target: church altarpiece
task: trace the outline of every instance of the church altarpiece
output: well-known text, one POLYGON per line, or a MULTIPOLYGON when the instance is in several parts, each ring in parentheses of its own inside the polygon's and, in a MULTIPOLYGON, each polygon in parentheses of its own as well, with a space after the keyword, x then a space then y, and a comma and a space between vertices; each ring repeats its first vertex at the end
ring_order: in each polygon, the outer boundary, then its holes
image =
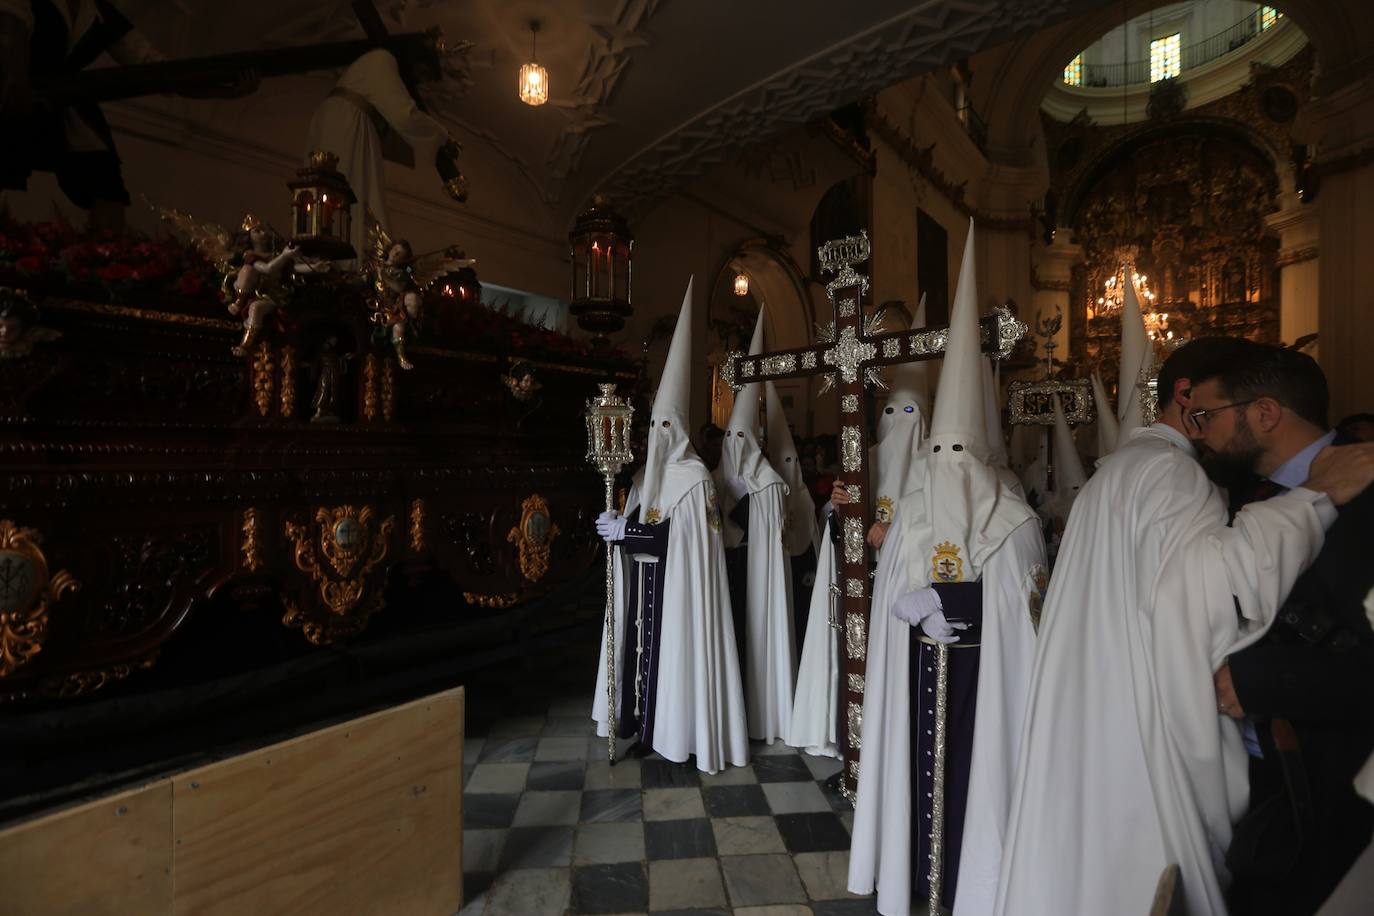
POLYGON ((1156 84, 1148 122, 1125 126, 1098 126, 1082 114, 1069 124, 1042 117, 1051 165, 1052 198, 1064 203, 1058 224, 1070 227, 1082 254, 1072 273, 1069 291, 1069 362, 1080 376, 1096 368, 1104 379, 1115 379, 1120 337, 1120 319, 1099 304, 1109 277, 1118 273, 1124 260, 1132 260, 1155 299, 1141 304, 1152 336, 1185 340, 1211 333, 1237 335, 1272 343, 1280 340, 1279 240, 1264 219, 1277 210, 1285 177, 1300 172, 1302 153, 1289 139, 1290 124, 1305 93, 1311 53, 1305 52, 1280 68, 1253 68, 1250 83, 1230 95, 1184 112, 1181 87, 1156 84))

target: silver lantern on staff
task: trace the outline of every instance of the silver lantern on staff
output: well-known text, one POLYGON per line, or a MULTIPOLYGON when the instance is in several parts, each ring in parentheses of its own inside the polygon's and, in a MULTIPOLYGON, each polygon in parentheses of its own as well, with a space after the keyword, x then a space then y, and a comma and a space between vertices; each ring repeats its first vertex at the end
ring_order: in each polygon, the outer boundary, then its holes
MULTIPOLYGON (((585 417, 588 436, 587 458, 603 475, 605 510, 614 511, 614 480, 619 471, 634 458, 630 442, 630 430, 633 408, 627 400, 616 396, 614 383, 601 383, 599 396, 588 399, 585 417)), ((608 760, 613 765, 616 759, 616 736, 618 728, 618 712, 615 693, 614 598, 614 549, 607 544, 605 580, 606 587, 605 614, 607 681, 608 760)))

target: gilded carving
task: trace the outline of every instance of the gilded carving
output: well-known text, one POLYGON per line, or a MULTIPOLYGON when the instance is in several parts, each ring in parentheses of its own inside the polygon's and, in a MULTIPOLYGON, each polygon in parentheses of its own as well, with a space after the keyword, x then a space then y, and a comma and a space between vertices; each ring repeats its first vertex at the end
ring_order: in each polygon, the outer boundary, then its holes
POLYGON ((419 498, 412 499, 410 514, 410 545, 413 552, 422 553, 425 548, 424 525, 424 514, 425 508, 424 501, 419 498))
POLYGON ((482 607, 503 609, 513 606, 519 598, 515 593, 505 594, 487 594, 463 592, 464 600, 471 604, 482 607))
POLYGON ((146 670, 153 666, 157 657, 155 653, 147 658, 128 664, 118 664, 94 670, 74 672, 42 678, 38 686, 37 692, 46 697, 64 699, 92 693, 110 684, 124 679, 137 670, 146 670))
POLYGON ((271 346, 267 341, 262 341, 255 352, 252 365, 254 399, 260 416, 267 417, 271 411, 275 386, 273 375, 274 365, 271 346))
MULTIPOLYGON (((312 579, 323 607, 331 616, 317 637, 327 642, 338 636, 360 631, 371 614, 382 608, 385 576, 376 574, 389 555, 395 519, 391 516, 379 521, 372 507, 344 505, 332 509, 323 507, 317 509, 312 523, 300 524, 288 521, 285 526, 286 535, 292 546, 295 567, 312 579)), ((306 623, 319 623, 293 603, 282 621, 290 626, 301 626, 309 640, 319 642, 306 623)))
POLYGON ((294 416, 296 403, 296 372, 295 349, 290 346, 283 346, 281 354, 280 413, 285 419, 294 416))
POLYGON ((18 527, 9 519, 0 520, 0 678, 9 677, 41 651, 49 627, 49 606, 60 600, 68 591, 79 590, 81 584, 65 570, 50 575, 46 556, 41 547, 42 537, 38 530, 18 527))
POLYGON ((559 527, 552 522, 547 501, 540 494, 533 494, 523 500, 520 523, 508 531, 507 542, 517 546, 520 571, 526 580, 537 583, 549 570, 552 543, 560 533, 559 527))
POLYGON ((243 555, 243 569, 249 572, 256 572, 262 568, 259 540, 258 516, 257 508, 249 508, 244 510, 241 528, 242 536, 241 550, 243 555))
POLYGON ((394 416, 395 400, 395 363, 390 357, 383 360, 380 390, 380 404, 383 421, 391 422, 394 416))
POLYGON ((379 412, 378 377, 378 368, 376 355, 369 352, 364 359, 363 370, 363 388, 362 417, 365 422, 373 422, 377 419, 379 412))

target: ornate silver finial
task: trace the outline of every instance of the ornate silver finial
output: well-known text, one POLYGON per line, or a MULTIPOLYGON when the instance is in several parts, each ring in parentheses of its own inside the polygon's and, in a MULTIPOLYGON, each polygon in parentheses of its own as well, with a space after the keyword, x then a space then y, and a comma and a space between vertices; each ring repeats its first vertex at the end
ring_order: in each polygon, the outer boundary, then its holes
POLYGON ((871 255, 871 244, 865 229, 857 236, 848 236, 842 239, 828 241, 817 248, 817 255, 823 272, 836 274, 835 278, 826 287, 827 293, 832 300, 836 291, 847 286, 859 285, 862 289, 861 294, 867 294, 869 287, 869 279, 855 271, 853 267, 868 260, 871 255))
POLYGON ((1023 339, 1029 331, 1028 325, 1013 314, 1009 306, 1004 304, 997 306, 994 310, 998 317, 998 339, 999 347, 996 355, 996 359, 1005 359, 1009 357, 1019 341, 1023 339))

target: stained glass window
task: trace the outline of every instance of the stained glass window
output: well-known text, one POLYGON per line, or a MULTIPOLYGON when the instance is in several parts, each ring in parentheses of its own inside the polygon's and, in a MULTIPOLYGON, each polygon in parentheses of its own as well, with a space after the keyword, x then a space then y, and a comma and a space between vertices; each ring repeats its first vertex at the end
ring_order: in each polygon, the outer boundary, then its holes
POLYGON ((1281 15, 1274 7, 1266 6, 1260 6, 1260 30, 1264 31, 1274 26, 1281 15))
POLYGON ((1072 86, 1083 86, 1083 62, 1082 53, 1078 53, 1065 67, 1063 73, 1063 80, 1065 84, 1072 86))
POLYGON ((1150 82, 1154 82, 1179 76, 1181 68, 1181 32, 1150 41, 1150 82))

